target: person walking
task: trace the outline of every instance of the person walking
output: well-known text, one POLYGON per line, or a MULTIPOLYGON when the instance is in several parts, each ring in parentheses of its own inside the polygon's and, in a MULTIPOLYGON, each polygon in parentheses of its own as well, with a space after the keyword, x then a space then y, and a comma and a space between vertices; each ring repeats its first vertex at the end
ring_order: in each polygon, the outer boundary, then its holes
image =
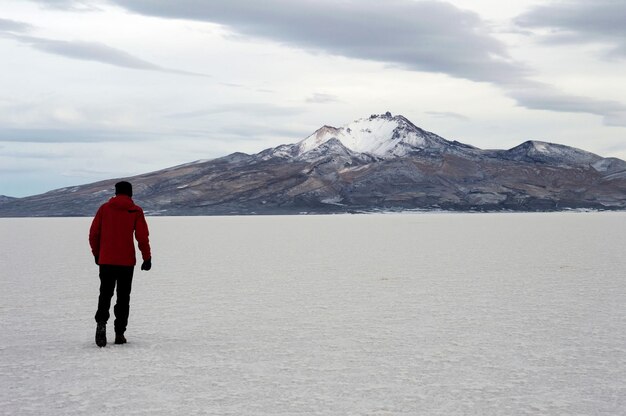
POLYGON ((115 334, 115 344, 123 344, 127 342, 124 334, 128 323, 130 296, 134 269, 136 262, 135 248, 133 240, 133 233, 136 240, 143 259, 141 270, 149 271, 151 267, 151 250, 149 240, 149 232, 142 208, 136 205, 132 199, 132 186, 129 182, 123 181, 115 184, 115 196, 99 208, 91 224, 89 235, 89 241, 92 253, 99 268, 100 288, 98 307, 95 318, 97 324, 96 328, 95 341, 99 347, 103 347, 107 344, 106 331, 106 325, 110 316, 109 309, 114 290, 117 284, 117 299, 114 307, 115 319, 114 324, 115 334))

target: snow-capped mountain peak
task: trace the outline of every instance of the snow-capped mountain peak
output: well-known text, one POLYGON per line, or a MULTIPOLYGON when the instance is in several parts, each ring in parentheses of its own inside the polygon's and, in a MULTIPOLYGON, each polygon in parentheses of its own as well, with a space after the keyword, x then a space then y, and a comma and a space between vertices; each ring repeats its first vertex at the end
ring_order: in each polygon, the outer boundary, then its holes
POLYGON ((343 129, 325 125, 316 131, 311 135, 305 139, 298 143, 298 147, 297 147, 299 155, 303 154, 316 148, 330 140, 340 135, 343 129))
POLYGON ((583 164, 590 165, 602 159, 600 156, 583 150, 563 145, 535 140, 529 140, 505 152, 507 158, 514 160, 532 160, 537 162, 552 163, 562 166, 575 165, 581 165, 583 164))
POLYGON ((388 112, 381 115, 373 115, 368 118, 359 119, 339 128, 324 126, 297 144, 297 153, 301 155, 318 147, 329 140, 334 138, 341 142, 345 147, 354 152, 363 153, 382 158, 391 158, 405 156, 409 153, 423 151, 437 151, 452 145, 448 141, 434 134, 423 130, 417 127, 401 115, 393 116, 388 112))
MULTIPOLYGON (((484 150, 455 141, 449 141, 419 128, 403 117, 387 113, 357 120, 339 128, 324 126, 302 141, 266 149, 256 154, 235 153, 221 158, 194 162, 129 178, 135 185, 137 197, 147 213, 154 215, 206 215, 369 212, 423 209, 474 211, 512 210, 517 211, 546 211, 566 209, 626 209, 626 161, 602 157, 576 148, 539 141, 528 141, 508 150, 484 150)), ((42 194, 8 201, 0 196, 0 217, 82 215, 93 215, 118 178, 94 183, 55 190, 42 194)))

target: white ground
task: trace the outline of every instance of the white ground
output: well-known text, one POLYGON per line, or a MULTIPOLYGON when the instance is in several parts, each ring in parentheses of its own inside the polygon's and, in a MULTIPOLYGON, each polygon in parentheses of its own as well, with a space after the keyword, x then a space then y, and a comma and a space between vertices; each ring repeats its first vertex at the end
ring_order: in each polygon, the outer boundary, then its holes
POLYGON ((548 415, 623 415, 626 408, 626 214, 452 214, 292 217, 150 218, 154 260, 152 272, 135 272, 127 345, 98 348, 93 344, 98 278, 87 244, 88 219, 0 219, 0 415, 548 415))

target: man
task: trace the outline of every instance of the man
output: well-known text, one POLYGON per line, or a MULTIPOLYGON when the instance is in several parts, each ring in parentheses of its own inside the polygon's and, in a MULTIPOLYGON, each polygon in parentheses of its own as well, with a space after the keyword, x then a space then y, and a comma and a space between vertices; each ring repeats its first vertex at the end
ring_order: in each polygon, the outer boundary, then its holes
POLYGON ((114 308, 115 317, 114 326, 116 335, 115 344, 126 344, 125 332, 128 320, 130 296, 134 268, 136 261, 133 233, 141 252, 143 261, 141 270, 151 270, 151 253, 149 241, 149 231, 142 209, 132 201, 132 186, 129 182, 123 181, 115 185, 115 196, 99 208, 91 225, 89 235, 89 240, 92 252, 95 258, 95 263, 99 265, 100 291, 97 311, 95 317, 97 324, 95 339, 96 344, 100 347, 104 347, 107 343, 106 334, 106 325, 110 315, 109 312, 111 299, 117 283, 117 299, 114 308))

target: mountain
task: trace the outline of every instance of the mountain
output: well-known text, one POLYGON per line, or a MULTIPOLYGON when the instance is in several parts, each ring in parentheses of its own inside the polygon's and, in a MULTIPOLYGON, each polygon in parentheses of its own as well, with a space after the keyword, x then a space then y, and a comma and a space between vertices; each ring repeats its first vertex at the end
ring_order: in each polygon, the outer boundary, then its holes
MULTIPOLYGON (((575 209, 621 210, 626 208, 626 162, 615 158, 606 158, 572 147, 537 141, 528 141, 508 150, 485 150, 455 141, 450 141, 418 127, 402 116, 388 113, 357 120, 340 128, 325 126, 299 142, 277 146, 255 154, 235 153, 221 158, 194 162, 126 179, 133 183, 136 201, 151 215, 205 215, 369 212, 383 210, 540 211, 575 209)), ((39 195, 0 203, 0 216, 91 216, 111 195, 118 178, 91 184, 55 190, 39 195)))
POLYGON ((441 151, 452 146, 450 142, 434 134, 420 129, 402 116, 393 117, 389 112, 381 116, 373 115, 366 119, 357 120, 341 128, 326 126, 322 127, 310 136, 298 143, 296 147, 298 156, 304 154, 316 148, 320 145, 334 138, 340 142, 347 148, 357 153, 363 153, 383 159, 389 159, 408 156, 412 154, 427 151, 441 151))
POLYGON ((11 201, 16 199, 16 198, 3 195, 0 195, 0 204, 11 201))

